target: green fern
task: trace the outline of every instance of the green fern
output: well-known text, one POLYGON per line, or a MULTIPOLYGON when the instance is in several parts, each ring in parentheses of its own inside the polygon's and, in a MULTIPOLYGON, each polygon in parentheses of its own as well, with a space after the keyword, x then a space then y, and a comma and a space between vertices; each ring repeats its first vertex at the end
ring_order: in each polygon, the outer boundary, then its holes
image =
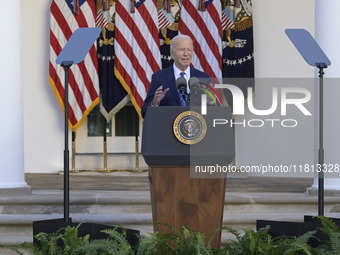
POLYGON ((126 230, 122 228, 123 229, 123 233, 118 233, 117 228, 115 229, 109 229, 101 231, 102 232, 108 234, 111 240, 116 244, 120 246, 126 250, 127 249, 131 249, 131 247, 126 238, 126 230))
POLYGON ((284 244, 285 244, 284 249, 282 254, 285 255, 300 254, 304 254, 309 255, 316 254, 316 250, 308 244, 308 243, 311 238, 315 238, 314 236, 316 232, 317 231, 310 231, 298 237, 285 237, 285 239, 280 241, 284 244))
POLYGON ((324 216, 318 216, 315 218, 319 218, 321 221, 323 228, 320 228, 320 230, 328 235, 329 235, 335 232, 338 233, 340 233, 340 229, 334 221, 324 216))
POLYGON ((183 234, 184 235, 180 235, 177 237, 176 244, 177 250, 179 254, 209 254, 208 248, 205 245, 205 235, 198 232, 196 232, 189 228, 184 226, 182 230, 183 234))
POLYGON ((69 227, 63 228, 56 232, 48 234, 43 232, 34 236, 35 239, 41 243, 38 247, 32 243, 24 243, 17 246, 6 247, 15 251, 19 254, 21 254, 20 249, 25 251, 33 255, 106 255, 133 255, 134 253, 126 239, 126 233, 121 234, 115 230, 107 230, 101 231, 108 234, 109 238, 102 240, 96 240, 90 241, 90 235, 86 235, 83 237, 78 237, 78 229, 81 224, 76 227, 69 227), (62 246, 58 245, 58 241, 62 241, 62 246))
POLYGON ((140 242, 138 247, 137 254, 142 255, 146 255, 167 254, 177 254, 176 250, 175 249, 169 242, 173 242, 177 239, 174 235, 169 233, 161 235, 158 235, 158 231, 154 233, 149 233, 149 237, 144 236, 140 238, 140 242))
POLYGON ((16 244, 18 245, 11 245, 13 246, 5 245, 0 245, 0 248, 5 248, 13 251, 20 255, 24 255, 20 250, 20 248, 21 244, 16 244))
POLYGON ((268 246, 272 245, 270 241, 268 244, 269 234, 267 233, 268 227, 261 229, 257 232, 253 230, 246 228, 244 230, 244 235, 242 236, 236 231, 226 227, 222 229, 224 229, 228 231, 234 235, 237 239, 237 241, 229 239, 233 245, 228 245, 224 246, 224 249, 227 254, 234 254, 239 255, 248 254, 250 255, 261 254, 259 247, 264 250, 269 251, 273 249, 268 246), (266 249, 265 246, 266 243, 266 249))
POLYGON ((189 228, 184 226, 181 233, 172 227, 168 226, 172 233, 168 233, 160 235, 156 232, 157 233, 149 233, 149 237, 142 237, 138 248, 137 255, 156 255, 160 254, 173 255, 194 255, 198 254, 202 255, 219 254, 223 254, 222 250, 216 249, 211 248, 210 243, 210 239, 207 246, 205 243, 205 235, 201 233, 195 231, 189 228))
POLYGON ((40 243, 40 248, 37 246, 32 246, 32 248, 33 254, 40 255, 48 254, 53 255, 62 254, 62 249, 57 244, 58 240, 61 239, 61 235, 59 233, 63 230, 60 230, 57 232, 49 234, 42 232, 34 236, 34 238, 38 240, 40 243))
POLYGON ((326 217, 322 216, 320 216, 316 217, 321 220, 322 228, 318 228, 329 237, 329 240, 323 245, 319 247, 319 254, 325 254, 340 255, 340 229, 334 221, 326 217))
POLYGON ((242 255, 246 254, 257 255, 283 255, 304 254, 312 255, 316 251, 310 246, 308 244, 309 239, 316 233, 313 231, 309 232, 301 236, 296 238, 292 237, 282 237, 272 238, 268 232, 269 226, 264 227, 266 228, 262 228, 256 232, 256 231, 247 228, 243 229, 245 233, 242 237, 238 231, 232 230, 229 228, 224 228, 234 235, 238 241, 232 240, 228 240, 232 242, 232 245, 225 245, 223 248, 226 254, 235 255, 242 255))
POLYGON ((147 236, 140 236, 138 246, 135 251, 126 239, 126 232, 119 233, 116 229, 109 229, 102 231, 108 235, 108 239, 90 241, 90 236, 79 237, 78 229, 80 224, 76 227, 67 227, 52 234, 40 233, 33 237, 40 243, 40 246, 36 246, 32 243, 25 243, 14 246, 1 246, 12 250, 22 255, 24 251, 28 252, 33 255, 44 255, 48 254, 53 255, 114 255, 180 255, 220 255, 224 254, 231 255, 305 255, 314 255, 318 254, 327 255, 340 255, 340 228, 330 219, 320 216, 322 224, 321 231, 329 236, 329 241, 317 248, 312 248, 308 243, 311 238, 315 238, 314 235, 316 231, 311 231, 298 237, 287 237, 283 236, 274 238, 268 233, 269 226, 256 231, 246 228, 243 229, 243 234, 233 229, 226 227, 216 230, 206 245, 205 235, 195 231, 187 227, 183 227, 181 232, 169 226, 169 233, 160 235, 157 233, 151 233, 147 236), (215 235, 222 230, 226 230, 235 236, 235 240, 229 240, 232 244, 226 245, 221 249, 213 249, 210 244, 215 235))
POLYGON ((121 247, 117 247, 110 239, 105 239, 103 240, 95 240, 91 241, 88 243, 81 246, 77 247, 74 249, 72 254, 89 254, 114 255, 129 255, 133 254, 131 250, 122 249, 121 247))
POLYGON ((109 229, 101 231, 101 232, 105 233, 110 236, 109 237, 111 244, 111 250, 114 250, 120 253, 115 253, 118 254, 133 254, 133 250, 126 238, 126 230, 122 228, 123 229, 123 233, 118 233, 117 228, 115 229, 109 229))
POLYGON ((73 254, 74 250, 79 247, 86 245, 89 243, 90 235, 86 235, 83 237, 79 237, 78 234, 78 228, 79 228, 81 224, 80 223, 77 227, 73 227, 67 226, 64 233, 59 235, 63 242, 63 251, 64 255, 69 255, 73 254))

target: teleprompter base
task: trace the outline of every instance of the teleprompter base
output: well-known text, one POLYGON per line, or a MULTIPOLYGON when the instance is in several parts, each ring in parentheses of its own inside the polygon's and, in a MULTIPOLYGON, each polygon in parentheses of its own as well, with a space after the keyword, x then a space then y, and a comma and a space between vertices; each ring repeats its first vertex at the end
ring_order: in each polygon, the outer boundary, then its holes
MULTIPOLYGON (((60 229, 68 226, 75 227, 79 225, 79 223, 72 223, 70 218, 69 222, 65 222, 64 219, 54 219, 50 220, 37 221, 33 222, 33 234, 34 236, 39 233, 42 232, 50 234, 56 232, 60 229)), ((115 229, 122 234, 123 229, 112 226, 100 224, 90 223, 82 223, 78 230, 78 234, 80 237, 84 236, 88 234, 90 235, 90 240, 103 239, 108 238, 108 235, 100 231, 107 229, 115 229)), ((137 246, 139 239, 140 231, 130 229, 126 229, 126 238, 131 246, 137 246)), ((38 241, 34 239, 34 244, 40 245, 38 241)))
MULTIPOLYGON (((317 239, 313 238, 309 240, 309 244, 314 247, 318 246, 325 243, 328 239, 328 236, 318 229, 323 226, 322 225, 319 219, 312 216, 308 216, 304 215, 304 222, 282 222, 278 221, 260 220, 256 221, 257 230, 265 227, 269 225, 270 229, 267 231, 272 237, 287 236, 300 236, 304 234, 309 231, 313 231, 317 230, 316 235, 317 239)), ((329 218, 332 220, 340 227, 340 219, 334 218, 329 218)))

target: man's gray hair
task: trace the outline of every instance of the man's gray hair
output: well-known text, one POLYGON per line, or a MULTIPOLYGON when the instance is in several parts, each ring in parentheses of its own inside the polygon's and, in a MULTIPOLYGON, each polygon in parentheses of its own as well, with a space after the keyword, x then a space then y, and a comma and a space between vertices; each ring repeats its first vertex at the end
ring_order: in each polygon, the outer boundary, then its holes
POLYGON ((181 34, 178 35, 173 38, 172 39, 170 45, 170 50, 173 50, 175 46, 173 45, 175 45, 177 40, 181 38, 186 38, 191 40, 192 45, 193 45, 193 41, 191 37, 187 35, 181 34))

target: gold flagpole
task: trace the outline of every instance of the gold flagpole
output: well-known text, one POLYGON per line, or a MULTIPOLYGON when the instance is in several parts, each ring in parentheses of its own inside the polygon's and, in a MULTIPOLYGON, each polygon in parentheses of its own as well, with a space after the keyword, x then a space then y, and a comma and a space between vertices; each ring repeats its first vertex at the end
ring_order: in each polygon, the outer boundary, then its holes
POLYGON ((138 140, 136 140, 135 145, 135 170, 139 172, 140 172, 139 165, 139 144, 138 140))
POLYGON ((139 133, 139 117, 137 113, 136 115, 136 125, 135 142, 135 170, 138 172, 140 172, 139 165, 139 143, 138 139, 139 133))
POLYGON ((72 132, 72 150, 71 155, 72 161, 72 165, 71 169, 73 169, 70 171, 74 172, 76 171, 75 168, 75 149, 76 151, 75 146, 75 139, 76 133, 74 132, 72 132))
POLYGON ((104 148, 103 157, 104 166, 104 170, 105 172, 109 172, 107 168, 107 143, 105 140, 103 144, 104 148))
POLYGON ((106 126, 107 122, 105 118, 104 119, 104 126, 103 143, 103 164, 104 170, 105 172, 109 172, 107 168, 107 135, 106 126))

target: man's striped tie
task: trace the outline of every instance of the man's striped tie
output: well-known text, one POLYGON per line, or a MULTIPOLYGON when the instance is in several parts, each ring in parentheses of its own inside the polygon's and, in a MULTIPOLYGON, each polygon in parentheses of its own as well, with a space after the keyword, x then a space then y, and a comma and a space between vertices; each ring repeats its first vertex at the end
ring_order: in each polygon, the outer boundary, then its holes
MULTIPOLYGON (((187 95, 185 95, 185 101, 181 93, 178 91, 180 98, 182 106, 187 106, 186 99, 187 101, 187 95)), ((185 73, 186 72, 181 72, 180 75, 180 77, 186 78, 184 77, 185 73)))

